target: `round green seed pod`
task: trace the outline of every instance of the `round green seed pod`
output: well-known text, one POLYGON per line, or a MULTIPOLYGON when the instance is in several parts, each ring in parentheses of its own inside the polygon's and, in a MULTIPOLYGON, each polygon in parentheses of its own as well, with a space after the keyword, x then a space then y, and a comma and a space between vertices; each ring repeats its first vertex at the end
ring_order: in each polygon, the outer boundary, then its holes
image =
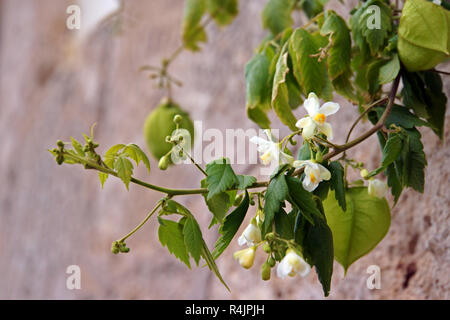
POLYGON ((271 267, 266 263, 265 262, 262 266, 261 273, 262 280, 266 281, 270 280, 271 274, 271 267))
POLYGON ((191 134, 191 147, 194 139, 194 125, 188 114, 184 111, 175 103, 166 98, 161 101, 158 107, 149 114, 144 125, 144 137, 148 148, 151 154, 158 160, 165 155, 172 149, 173 145, 166 141, 166 137, 171 135, 176 129, 176 125, 173 120, 176 115, 180 115, 182 118, 179 124, 179 129, 185 129, 191 134))

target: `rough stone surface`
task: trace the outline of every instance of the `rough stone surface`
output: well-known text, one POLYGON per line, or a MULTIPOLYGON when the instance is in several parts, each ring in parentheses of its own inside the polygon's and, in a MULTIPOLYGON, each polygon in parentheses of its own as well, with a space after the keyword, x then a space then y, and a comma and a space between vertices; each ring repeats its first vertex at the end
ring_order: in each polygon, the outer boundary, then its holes
MULTIPOLYGON (((256 269, 262 262, 262 255, 258 256, 256 267, 250 271, 241 269, 232 258, 232 252, 239 248, 235 242, 217 263, 231 290, 229 294, 205 268, 188 269, 161 247, 157 238, 157 222, 153 220, 128 242, 132 253, 114 256, 110 252, 111 242, 131 230, 146 214, 158 199, 158 194, 133 185, 128 193, 119 181, 110 178, 102 191, 95 173, 68 166, 57 166, 46 150, 60 138, 67 140, 71 136, 81 139, 92 123, 97 122, 96 135, 103 151, 112 144, 134 142, 143 146, 142 125, 146 116, 164 95, 137 69, 144 64, 156 64, 178 46, 183 1, 177 0, 127 0, 122 14, 104 23, 85 43, 74 45, 72 32, 65 28, 66 8, 70 1, 42 0, 1 0, 0 5, 0 133, 3 150, 0 155, 0 176, 2 183, 0 199, 0 299, 81 299, 215 299, 322 299, 323 295, 314 272, 304 279, 262 281, 256 269), (66 290, 66 267, 73 264, 80 265, 82 272, 82 290, 66 290)), ((428 158, 425 195, 406 190, 392 212, 392 226, 386 237, 375 250, 351 266, 345 279, 341 267, 336 263, 330 299, 450 299, 449 204, 449 166, 445 165, 450 155, 448 143, 450 118, 447 114, 444 143, 428 130, 422 130, 428 158), (380 265, 383 285, 379 291, 366 289, 367 267, 373 264, 380 265)), ((204 129, 257 128, 244 116, 245 97, 243 67, 264 35, 259 23, 263 1, 241 1, 241 14, 231 26, 220 30, 212 25, 208 27, 209 42, 199 54, 183 53, 170 68, 185 85, 173 93, 176 100, 190 112, 193 119, 203 121, 204 129)), ((203 176, 187 166, 173 167, 167 173, 158 171, 156 161, 152 161, 152 172, 148 177, 143 167, 136 170, 137 176, 157 184, 174 187, 190 187, 203 176)), ((210 216, 201 197, 179 197, 198 217, 210 247, 217 236, 216 227, 206 231, 210 216)), ((348 125, 357 115, 355 108, 341 100, 342 111, 329 120, 335 125, 336 142, 340 143, 348 125)), ((380 160, 376 138, 372 138, 350 153, 374 169, 380 160)), ((237 170, 258 175, 258 166, 240 165, 237 170)), ((347 12, 338 1, 330 1, 330 6, 342 13, 347 12)), ((445 82, 446 94, 450 95, 450 81, 445 82)), ((366 130, 370 124, 364 123, 357 131, 366 130)), ((302 17, 298 15, 296 24, 302 25, 302 17)), ((295 115, 302 116, 304 111, 298 110, 295 115)), ((440 68, 448 71, 448 64, 440 68)), ((246 146, 238 146, 242 152, 246 146)))

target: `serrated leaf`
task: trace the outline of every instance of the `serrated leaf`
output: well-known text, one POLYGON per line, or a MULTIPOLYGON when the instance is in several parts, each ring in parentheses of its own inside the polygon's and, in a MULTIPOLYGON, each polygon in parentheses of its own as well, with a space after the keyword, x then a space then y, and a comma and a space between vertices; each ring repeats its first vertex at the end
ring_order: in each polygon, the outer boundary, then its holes
POLYGON ((364 38, 370 49, 371 54, 374 55, 382 49, 390 31, 392 30, 392 13, 390 7, 380 0, 367 1, 363 6, 363 11, 358 21, 360 25, 362 35, 364 38))
POLYGON ((231 23, 238 13, 238 0, 207 0, 207 7, 208 11, 218 25, 223 26, 231 23))
MULTIPOLYGON (((302 233, 302 246, 305 258, 309 264, 315 267, 319 280, 322 286, 325 297, 329 295, 331 283, 331 278, 333 271, 334 250, 333 239, 333 235, 324 217, 313 216, 314 225, 311 224, 303 219, 302 227, 296 225, 298 233, 302 233)), ((300 214, 296 222, 297 223, 302 220, 302 216, 300 214)))
POLYGON ((368 253, 385 237, 390 225, 390 211, 389 206, 385 198, 381 199, 369 195, 366 187, 357 187, 347 189, 346 198, 347 204, 347 208, 346 212, 342 211, 332 192, 323 203, 325 213, 328 225, 332 231, 335 259, 344 267, 345 273, 352 263, 368 253))
POLYGON ((105 152, 105 158, 115 158, 115 157, 122 149, 126 147, 126 145, 122 144, 118 144, 113 146, 105 152))
POLYGON ((255 183, 257 180, 255 177, 247 175, 237 175, 238 181, 238 183, 237 188, 240 190, 244 190, 246 189, 255 183))
POLYGON ((379 83, 382 84, 386 84, 392 82, 397 76, 400 70, 400 62, 397 54, 394 54, 391 60, 390 60, 381 66, 379 70, 379 83))
POLYGON ((109 175, 105 173, 102 172, 98 172, 98 176, 101 183, 101 186, 103 190, 104 183, 106 182, 106 181, 109 175))
POLYGON ((188 49, 194 51, 200 50, 199 43, 202 42, 206 42, 207 38, 206 33, 204 29, 201 24, 202 17, 206 11, 206 0, 186 0, 185 2, 183 19, 182 26, 182 37, 184 46, 188 49))
POLYGON ((203 244, 203 239, 201 231, 199 226, 197 222, 194 218, 191 217, 186 219, 183 230, 184 240, 188 252, 189 252, 196 263, 198 265, 201 255, 203 244))
POLYGON ((279 210, 282 204, 286 199, 288 195, 289 190, 286 181, 284 173, 280 173, 275 176, 271 179, 268 187, 264 197, 264 221, 262 230, 263 236, 270 231, 272 227, 272 223, 275 215, 279 210))
POLYGON ((266 5, 263 11, 262 15, 263 27, 270 30, 274 36, 278 34, 285 29, 292 26, 293 22, 291 15, 294 8, 295 0, 269 0, 266 5))
POLYGON ((245 67, 246 91, 246 100, 247 108, 258 108, 262 110, 266 110, 270 109, 270 93, 271 89, 270 78, 270 72, 269 70, 271 62, 271 58, 273 58, 273 54, 269 53, 272 49, 268 48, 260 53, 255 54, 245 67))
POLYGON ((403 172, 402 176, 403 180, 403 185, 411 187, 418 192, 423 193, 424 191, 425 174, 424 172, 426 164, 427 166, 426 156, 423 150, 423 145, 421 141, 421 135, 419 131, 415 129, 406 129, 405 131, 408 137, 408 145, 403 148, 402 153, 402 164, 403 172))
MULTIPOLYGON (((398 105, 394 105, 385 123, 386 127, 390 127, 393 124, 408 129, 414 128, 416 126, 426 126, 430 127, 430 124, 422 120, 410 112, 409 112, 407 108, 398 105)), ((384 108, 378 107, 373 109, 377 115, 377 119, 381 116, 384 111, 384 108)))
POLYGON ((184 263, 190 268, 189 256, 184 240, 183 230, 183 226, 176 222, 159 218, 160 225, 158 230, 158 234, 159 240, 163 246, 167 247, 170 253, 174 254, 178 259, 184 263))
POLYGON ((225 218, 223 224, 219 227, 219 232, 221 236, 216 242, 214 246, 213 255, 214 259, 218 258, 228 246, 237 232, 244 219, 249 207, 249 196, 246 190, 245 196, 243 200, 238 207, 225 218))
POLYGON ((382 164, 382 167, 386 168, 397 159, 400 155, 403 148, 403 143, 405 139, 404 135, 401 133, 390 133, 386 142, 386 144, 383 150, 382 164))
POLYGON ((74 149, 77 153, 79 156, 83 157, 85 156, 85 152, 83 151, 83 147, 75 138, 71 137, 71 142, 74 149))
POLYGON ((277 115, 283 123, 289 127, 293 131, 297 131, 296 122, 296 118, 293 113, 289 103, 289 99, 288 88, 286 82, 286 76, 289 71, 287 59, 288 59, 288 54, 286 51, 287 47, 287 43, 286 43, 279 58, 277 62, 276 69, 273 82, 272 93, 272 106, 277 115))
POLYGON ((323 7, 326 3, 329 0, 303 0, 305 1, 301 1, 302 8, 306 14, 309 20, 310 19, 314 17, 323 11, 323 7))
POLYGON ((328 73, 332 81, 339 76, 350 70, 351 50, 351 40, 350 33, 345 21, 333 11, 329 11, 326 19, 320 31, 321 35, 326 36, 331 35, 331 46, 328 51, 328 56, 327 60, 328 68, 328 73))
POLYGON ((208 176, 206 179, 208 186, 208 193, 207 200, 211 199, 213 196, 232 188, 234 185, 239 183, 238 179, 235 174, 230 164, 228 159, 222 158, 223 159, 216 160, 206 165, 206 172, 208 176))
MULTIPOLYGON (((230 200, 230 195, 226 192, 222 192, 217 194, 208 200, 206 194, 202 194, 210 211, 214 216, 218 223, 222 223, 225 216, 232 204, 230 200)), ((206 179, 201 181, 201 187, 206 188, 207 186, 206 179)))
POLYGON ((301 214, 307 219, 309 223, 314 224, 314 216, 320 216, 320 212, 317 208, 316 204, 312 197, 312 194, 304 189, 300 180, 296 178, 291 177, 287 177, 286 182, 289 190, 290 202, 299 209, 301 214))
POLYGON ((331 181, 331 189, 335 191, 335 195, 336 199, 343 210, 344 211, 346 211, 345 188, 344 173, 344 169, 341 164, 337 161, 332 161, 329 165, 331 176, 330 183, 331 181))
POLYGON ((131 178, 133 171, 133 166, 130 160, 126 158, 126 155, 120 155, 115 159, 114 164, 114 169, 117 173, 117 175, 124 183, 128 191, 130 180, 131 182, 131 178))
POLYGON ((150 171, 150 163, 148 158, 141 148, 135 144, 129 144, 124 148, 123 153, 127 155, 136 162, 136 165, 139 165, 140 161, 144 163, 148 170, 149 173, 150 171))
POLYGON ((289 53, 292 60, 293 68, 293 73, 298 82, 303 90, 303 94, 307 96, 310 92, 315 92, 320 98, 321 96, 326 83, 324 75, 326 74, 326 70, 324 62, 319 62, 317 57, 310 56, 318 53, 320 47, 312 35, 303 29, 300 28, 295 30, 290 39, 289 44, 289 53))

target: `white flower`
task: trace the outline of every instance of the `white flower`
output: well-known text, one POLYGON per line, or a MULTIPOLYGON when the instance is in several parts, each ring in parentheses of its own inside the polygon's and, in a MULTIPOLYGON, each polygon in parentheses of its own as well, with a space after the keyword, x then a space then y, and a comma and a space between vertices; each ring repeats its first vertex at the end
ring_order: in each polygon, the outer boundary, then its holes
POLYGON ((331 115, 337 112, 340 107, 338 103, 330 102, 326 102, 320 108, 320 103, 318 98, 315 93, 309 93, 308 98, 304 102, 304 106, 309 115, 301 119, 296 123, 296 126, 303 129, 302 136, 306 139, 311 138, 317 131, 322 133, 326 135, 328 139, 333 139, 332 129, 331 125, 325 121, 327 116, 331 115))
POLYGON ((300 161, 302 160, 296 160, 293 164, 294 167, 299 168, 304 166, 305 168, 304 172, 305 176, 302 184, 304 189, 310 192, 316 189, 320 182, 324 180, 328 180, 331 178, 331 174, 328 169, 321 165, 317 163, 310 160, 300 161))
POLYGON ((370 181, 369 179, 368 190, 369 195, 380 198, 383 198, 385 195, 388 189, 388 187, 386 183, 380 180, 376 179, 371 179, 370 181))
POLYGON ((238 239, 238 244, 241 246, 245 244, 249 246, 253 246, 261 242, 261 232, 259 228, 257 226, 257 221, 252 221, 246 228, 242 234, 238 239))
POLYGON ((309 273, 311 269, 310 265, 292 249, 288 249, 285 256, 278 265, 277 270, 277 274, 279 278, 284 278, 288 275, 292 277, 298 274, 304 278, 309 273))
POLYGON ((281 164, 287 164, 285 163, 291 164, 295 158, 285 153, 280 150, 280 143, 272 141, 272 136, 269 130, 264 130, 264 131, 268 137, 268 140, 255 136, 250 139, 250 142, 256 144, 258 147, 258 152, 262 153, 261 157, 260 157, 264 165, 269 165, 272 161, 281 162, 281 164))
POLYGON ((240 264, 243 268, 248 269, 252 267, 254 261, 256 248, 254 247, 249 247, 251 248, 241 250, 234 253, 234 257, 240 264))

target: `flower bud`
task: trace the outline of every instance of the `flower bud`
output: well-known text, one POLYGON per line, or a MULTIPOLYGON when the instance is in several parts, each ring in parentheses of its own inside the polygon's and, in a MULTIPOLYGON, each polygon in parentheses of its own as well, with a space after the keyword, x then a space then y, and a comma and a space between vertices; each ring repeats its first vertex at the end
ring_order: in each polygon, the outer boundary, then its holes
POLYGON ((275 259, 273 257, 269 257, 269 260, 268 258, 267 262, 270 267, 274 267, 276 263, 275 259))
POLYGON ((271 269, 270 265, 267 262, 262 265, 261 274, 262 280, 266 281, 269 280, 270 280, 271 274, 271 269))
POLYGON ((239 206, 239 205, 242 201, 244 194, 241 194, 237 196, 234 201, 233 205, 235 206, 239 206))
POLYGON ((266 244, 263 245, 263 251, 267 253, 271 253, 272 250, 271 249, 270 245, 266 243, 266 244))
POLYGON ((64 148, 64 144, 61 140, 57 140, 57 143, 56 143, 58 147, 62 148, 63 146, 64 148))
POLYGON ((254 247, 249 247, 251 248, 241 250, 234 253, 234 257, 239 263, 243 268, 247 269, 251 268, 254 262, 256 248, 254 247))
POLYGON ((367 169, 362 169, 360 172, 360 174, 362 178, 366 178, 367 177, 369 173, 367 169))
POLYGON ((178 114, 174 116, 173 120, 175 124, 179 124, 181 123, 183 119, 181 115, 178 114))
POLYGON ((380 198, 383 198, 385 195, 388 189, 388 187, 385 182, 382 181, 377 179, 372 179, 369 181, 368 190, 369 195, 380 198))
POLYGON ((238 244, 241 246, 245 244, 249 246, 253 246, 261 242, 261 231, 258 227, 256 221, 256 219, 253 219, 252 221, 246 228, 242 234, 238 239, 238 244))
POLYGON ((170 163, 170 160, 169 155, 166 155, 162 157, 159 161, 158 166, 160 170, 166 170, 168 167, 170 163))

